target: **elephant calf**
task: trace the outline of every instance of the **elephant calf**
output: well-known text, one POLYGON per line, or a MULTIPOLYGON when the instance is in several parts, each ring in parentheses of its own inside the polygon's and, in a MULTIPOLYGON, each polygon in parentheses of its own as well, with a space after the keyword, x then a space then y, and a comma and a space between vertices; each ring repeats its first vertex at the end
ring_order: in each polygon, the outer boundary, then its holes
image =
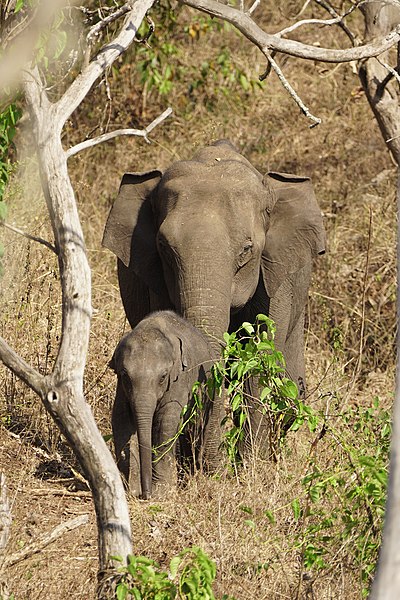
MULTIPOLYGON (((212 353, 208 342, 204 335, 187 321, 171 311, 162 311, 151 314, 145 318, 130 332, 124 336, 117 346, 110 364, 118 377, 116 393, 112 414, 112 426, 117 463, 125 477, 133 494, 147 500, 152 495, 152 484, 159 485, 176 483, 177 472, 175 459, 180 447, 181 460, 194 454, 186 435, 181 436, 179 443, 167 444, 177 434, 183 406, 190 405, 192 385, 197 381, 206 381, 206 372, 212 364, 212 353), (158 456, 152 457, 152 447, 158 456)), ((205 428, 202 433, 203 441, 207 443, 207 430, 213 423, 209 402, 205 412, 205 428)))

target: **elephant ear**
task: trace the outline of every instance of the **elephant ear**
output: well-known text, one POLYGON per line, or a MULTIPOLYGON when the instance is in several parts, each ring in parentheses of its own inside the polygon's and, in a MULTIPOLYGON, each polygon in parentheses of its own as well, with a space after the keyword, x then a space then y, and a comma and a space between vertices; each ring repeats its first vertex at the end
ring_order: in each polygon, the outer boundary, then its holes
POLYGON ((156 247, 156 232, 151 203, 151 196, 162 176, 161 171, 155 170, 145 173, 125 173, 122 179, 118 195, 110 211, 103 235, 102 245, 112 251, 122 262, 127 267, 131 267, 136 274, 156 293, 160 293, 160 286, 163 281, 162 265, 156 247))
POLYGON ((294 175, 271 172, 264 176, 264 184, 271 187, 276 197, 276 203, 270 214, 270 224, 266 236, 261 266, 264 283, 268 296, 272 298, 284 280, 289 274, 294 273, 311 261, 314 256, 325 253, 325 231, 322 220, 322 216, 315 197, 312 184, 309 178, 294 175))
POLYGON ((185 340, 177 335, 173 335, 170 339, 174 349, 174 363, 170 372, 170 382, 175 382, 183 371, 187 370, 188 364, 187 360, 185 344, 185 340))

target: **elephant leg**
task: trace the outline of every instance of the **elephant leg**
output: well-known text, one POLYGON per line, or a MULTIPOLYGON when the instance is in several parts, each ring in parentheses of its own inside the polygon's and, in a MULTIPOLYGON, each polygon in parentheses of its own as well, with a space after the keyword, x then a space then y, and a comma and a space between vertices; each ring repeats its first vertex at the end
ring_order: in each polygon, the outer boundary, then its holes
MULTIPOLYGON (((284 354, 286 366, 286 376, 293 380, 297 385, 301 396, 304 396, 305 384, 304 351, 304 317, 311 275, 311 263, 306 265, 296 273, 291 274, 284 280, 273 298, 269 298, 264 311, 260 305, 260 294, 255 298, 251 307, 253 314, 246 314, 246 319, 253 322, 257 312, 267 312, 269 317, 276 323, 275 347, 284 354)), ((278 441, 281 433, 279 423, 274 417, 272 413, 262 406, 258 400, 261 391, 256 380, 252 379, 248 383, 247 390, 249 419, 247 424, 248 429, 244 446, 246 452, 255 445, 261 450, 264 458, 270 458, 276 455, 278 441)), ((290 422, 285 424, 285 430, 290 426, 290 422)))
POLYGON ((298 319, 286 341, 285 348, 285 355, 287 367, 287 376, 295 382, 298 388, 300 398, 304 398, 306 389, 304 349, 304 332, 305 308, 303 308, 298 319))
POLYGON ((225 391, 223 387, 219 398, 216 394, 212 399, 207 397, 203 400, 204 406, 204 412, 202 426, 202 438, 200 443, 201 447, 199 461, 201 465, 207 473, 215 473, 222 464, 222 457, 220 449, 222 438, 222 430, 221 423, 225 415, 225 391))
POLYGON ((112 426, 114 445, 117 465, 129 487, 130 492, 135 496, 139 496, 141 491, 140 486, 140 476, 139 457, 136 428, 132 416, 127 399, 120 382, 118 380, 115 400, 112 412, 112 426))

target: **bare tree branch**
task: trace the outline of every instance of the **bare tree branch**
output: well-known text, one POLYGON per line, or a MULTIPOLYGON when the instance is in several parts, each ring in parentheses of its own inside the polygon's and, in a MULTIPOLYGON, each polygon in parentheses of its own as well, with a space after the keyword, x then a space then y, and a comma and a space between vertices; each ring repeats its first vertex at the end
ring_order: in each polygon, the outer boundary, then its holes
POLYGON ((92 139, 86 140, 72 147, 66 151, 67 158, 72 156, 87 148, 92 147, 100 143, 108 141, 117 137, 126 135, 131 136, 139 136, 144 138, 146 142, 150 143, 147 136, 155 127, 172 114, 172 109, 168 108, 158 117, 149 124, 146 128, 141 130, 137 129, 121 129, 111 132, 102 135, 92 139))
POLYGON ((254 12, 259 5, 261 1, 262 0, 254 0, 254 1, 251 7, 248 9, 247 14, 250 15, 254 12))
POLYGON ((8 345, 4 339, 0 335, 0 360, 18 376, 23 381, 41 397, 43 398, 48 388, 46 378, 33 368, 8 345))
POLYGON ((310 127, 311 129, 321 123, 321 119, 313 115, 289 83, 285 77, 282 71, 270 53, 266 51, 262 53, 264 53, 270 64, 272 68, 276 73, 283 86, 288 92, 295 101, 301 110, 313 123, 310 127))
POLYGON ((86 37, 87 42, 91 44, 91 40, 95 37, 104 29, 113 22, 123 16, 132 9, 132 2, 129 2, 121 7, 117 10, 108 16, 103 18, 90 29, 86 37))
POLYGON ((44 245, 57 255, 58 254, 57 250, 54 245, 40 237, 34 236, 10 224, 5 222, 1 222, 0 224, 4 227, 30 240, 40 243, 44 245))
POLYGON ((377 59, 380 64, 386 68, 388 70, 392 77, 394 77, 398 82, 400 86, 400 76, 397 70, 385 62, 378 59, 377 59))
POLYGON ((141 23, 146 13, 154 4, 155 0, 137 0, 134 4, 132 9, 128 12, 120 31, 116 38, 102 48, 97 55, 80 73, 57 103, 57 113, 64 123, 79 105, 85 97, 96 80, 129 46, 134 40, 141 23))
MULTIPOLYGON (((338 23, 339 27, 341 27, 351 41, 354 46, 356 42, 356 37, 351 31, 348 27, 342 20, 347 16, 354 10, 358 7, 362 1, 357 2, 350 8, 348 12, 343 15, 341 19, 338 23)), ((327 0, 314 0, 315 2, 331 14, 332 18, 336 18, 340 17, 339 13, 335 10, 327 0)))
POLYGON ((352 48, 344 49, 332 49, 317 47, 284 38, 264 32, 253 20, 249 15, 215 0, 181 0, 183 4, 224 20, 232 24, 248 39, 264 53, 273 50, 304 59, 330 63, 347 62, 378 56, 400 41, 400 25, 387 34, 367 44, 352 48))

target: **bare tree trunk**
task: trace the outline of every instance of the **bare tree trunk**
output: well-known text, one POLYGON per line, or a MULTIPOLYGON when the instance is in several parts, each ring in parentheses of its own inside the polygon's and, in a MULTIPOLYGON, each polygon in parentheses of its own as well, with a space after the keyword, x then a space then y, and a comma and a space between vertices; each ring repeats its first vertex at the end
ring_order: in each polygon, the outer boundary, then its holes
MULTIPOLYGON (((382 546, 378 565, 370 594, 370 600, 391 600, 398 597, 400 592, 400 440, 400 349, 398 336, 397 343, 396 388, 393 412, 393 427, 390 458, 390 469, 382 546)), ((365 61, 359 69, 360 78, 372 110, 377 120, 384 139, 395 160, 400 168, 400 95, 399 78, 396 79, 396 73, 387 69, 387 56, 382 55, 378 58, 372 58, 365 61)), ((387 2, 372 1, 361 6, 365 21, 365 37, 367 42, 378 36, 384 35, 400 23, 400 6, 387 2)), ((399 285, 400 277, 400 257, 399 253, 400 233, 400 178, 399 176, 397 190, 398 232, 397 237, 397 321, 399 323, 400 311, 399 285)), ((400 48, 397 49, 397 78, 400 72, 400 48)))
MULTIPOLYGON (((397 336, 396 383, 396 390, 393 409, 392 423, 393 423, 391 444, 389 477, 382 545, 379 560, 369 598, 371 600, 392 600, 398 597, 400 593, 400 340, 398 331, 397 336)), ((397 237, 397 282, 400 282, 400 230, 398 224, 397 237)), ((397 207, 398 223, 400 223, 400 176, 399 174, 397 188, 397 207)), ((397 325, 400 318, 400 306, 399 283, 397 283, 397 325)))
MULTIPOLYGON (((367 59, 363 62, 359 70, 359 74, 363 87, 372 110, 377 120, 384 139, 396 162, 400 166, 400 94, 399 81, 394 73, 385 66, 388 52, 376 58, 367 59)), ((389 2, 373 1, 360 5, 365 19, 365 39, 367 43, 378 37, 385 35, 400 23, 400 6, 389 2)), ((398 46, 397 65, 397 77, 400 72, 400 46, 398 46)))
POLYGON ((100 571, 113 565, 110 555, 121 555, 125 561, 127 555, 132 552, 130 520, 122 482, 116 465, 97 427, 90 409, 84 398, 83 379, 88 347, 91 317, 91 275, 74 194, 68 174, 66 155, 61 144, 61 131, 63 123, 54 105, 50 104, 43 91, 39 73, 36 69, 28 75, 25 85, 25 94, 34 127, 42 186, 46 199, 58 254, 63 301, 62 320, 62 334, 59 351, 53 373, 45 379, 45 384, 41 394, 44 404, 70 443, 87 477, 93 493, 98 524, 100 571))
MULTIPOLYGON (((46 87, 37 67, 25 69, 23 86, 27 108, 31 117, 42 185, 56 244, 47 246, 56 251, 58 257, 62 294, 62 331, 58 355, 52 373, 45 377, 29 365, 0 338, 0 359, 19 377, 36 392, 72 447, 89 482, 93 494, 98 528, 99 562, 100 584, 98 590, 98 598, 111 598, 116 564, 112 557, 119 555, 126 564, 128 554, 132 553, 130 518, 124 490, 118 469, 97 427, 83 393, 83 379, 88 347, 91 317, 91 275, 73 189, 68 175, 67 160, 77 149, 64 150, 61 143, 62 129, 67 119, 85 97, 96 80, 133 42, 139 26, 154 0, 129 0, 122 11, 118 11, 108 19, 126 15, 120 30, 116 37, 102 48, 77 76, 60 99, 54 104, 47 98, 46 87), (110 578, 105 572, 110 569, 110 578)), ((170 113, 167 111, 140 134, 145 135, 170 113)), ((94 35, 98 28, 97 24, 87 36, 94 35)))

